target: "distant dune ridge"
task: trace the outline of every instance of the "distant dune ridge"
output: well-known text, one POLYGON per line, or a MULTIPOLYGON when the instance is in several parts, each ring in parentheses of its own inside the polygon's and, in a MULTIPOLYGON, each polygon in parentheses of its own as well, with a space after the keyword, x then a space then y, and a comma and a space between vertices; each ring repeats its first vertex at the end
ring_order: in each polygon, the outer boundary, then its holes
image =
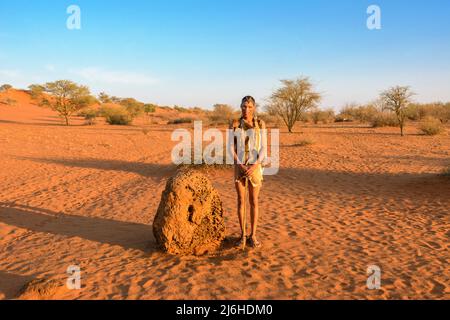
MULTIPOLYGON (((356 123, 298 124, 290 135, 282 126, 280 136, 280 170, 277 175, 265 177, 260 197, 259 239, 263 244, 263 249, 234 250, 232 243, 239 237, 239 225, 236 210, 236 197, 232 169, 211 170, 206 174, 221 198, 226 232, 222 250, 217 254, 198 256, 174 256, 162 253, 153 235, 153 223, 168 178, 175 174, 177 167, 171 163, 171 150, 176 143, 169 139, 173 130, 181 127, 191 130, 191 124, 167 125, 167 117, 147 124, 146 118, 138 119, 133 126, 110 126, 99 120, 95 125, 86 125, 82 117, 74 117, 67 128, 53 111, 36 106, 25 91, 12 89, 0 94, 0 100, 8 97, 17 101, 12 105, 0 104, 0 299, 337 299, 450 299, 449 242, 450 179, 443 173, 450 165, 450 140, 448 123, 440 136, 423 136, 415 123, 407 124, 405 137, 400 137, 398 129, 389 127, 372 128, 356 123), (73 264, 81 269, 81 290, 66 289, 67 268, 73 264), (368 266, 381 267, 381 290, 369 290, 366 285, 368 266)), ((157 110, 155 116, 181 117, 175 110, 157 110)))

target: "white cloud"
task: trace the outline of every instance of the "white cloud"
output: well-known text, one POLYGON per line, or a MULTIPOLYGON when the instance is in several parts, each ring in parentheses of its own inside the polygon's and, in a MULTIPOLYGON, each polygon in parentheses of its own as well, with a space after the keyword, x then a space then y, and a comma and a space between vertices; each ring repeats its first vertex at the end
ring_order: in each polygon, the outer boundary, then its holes
POLYGON ((107 84, 135 85, 152 85, 158 83, 157 79, 144 74, 132 72, 114 71, 104 70, 99 68, 93 67, 84 68, 75 70, 71 70, 71 73, 91 82, 95 82, 107 84))

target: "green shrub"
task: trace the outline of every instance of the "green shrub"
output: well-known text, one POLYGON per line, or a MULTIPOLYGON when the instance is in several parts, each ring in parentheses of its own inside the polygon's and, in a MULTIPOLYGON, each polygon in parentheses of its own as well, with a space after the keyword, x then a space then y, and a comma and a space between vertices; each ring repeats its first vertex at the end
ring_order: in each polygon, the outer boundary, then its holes
POLYGON ((35 84, 28 86, 30 95, 33 100, 39 100, 42 96, 43 92, 45 91, 45 87, 42 85, 36 84, 35 84))
POLYGON ((92 108, 88 108, 81 110, 78 114, 78 116, 82 117, 86 120, 86 124, 88 125, 92 125, 95 124, 96 117, 98 116, 98 111, 92 108))
POLYGON ((153 113, 157 110, 156 109, 157 106, 153 104, 144 104, 143 107, 144 112, 148 115, 151 113, 153 113))
POLYGON ((126 109, 130 115, 134 118, 144 113, 144 103, 140 102, 133 98, 125 98, 120 101, 120 105, 121 105, 126 108, 126 109))
POLYGON ((133 117, 128 111, 125 107, 117 106, 112 107, 110 106, 106 106, 102 107, 99 113, 101 116, 105 117, 106 122, 111 125, 128 125, 132 123, 133 119, 133 117))
POLYGON ((421 123, 419 129, 423 134, 427 135, 432 136, 440 134, 443 130, 443 128, 440 120, 437 119, 432 117, 426 117, 421 123))

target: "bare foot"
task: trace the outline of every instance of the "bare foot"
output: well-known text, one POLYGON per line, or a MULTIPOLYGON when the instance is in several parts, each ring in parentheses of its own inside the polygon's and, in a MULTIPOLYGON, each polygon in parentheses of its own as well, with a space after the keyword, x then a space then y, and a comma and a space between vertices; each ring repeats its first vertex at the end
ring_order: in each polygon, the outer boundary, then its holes
POLYGON ((261 242, 259 242, 255 237, 254 239, 253 237, 249 239, 249 245, 254 248, 258 248, 262 246, 261 242))

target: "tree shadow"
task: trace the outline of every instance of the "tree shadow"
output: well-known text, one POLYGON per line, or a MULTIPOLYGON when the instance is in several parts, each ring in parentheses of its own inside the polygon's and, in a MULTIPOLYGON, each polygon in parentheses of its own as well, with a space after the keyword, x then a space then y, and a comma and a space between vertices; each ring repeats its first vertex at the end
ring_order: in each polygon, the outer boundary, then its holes
POLYGON ((24 160, 28 160, 42 163, 63 165, 69 167, 88 168, 109 171, 119 171, 135 173, 145 177, 151 177, 161 179, 171 175, 177 170, 177 166, 172 164, 168 165, 142 162, 132 162, 116 160, 90 158, 80 159, 48 158, 18 157, 16 159, 24 160))
POLYGON ((27 126, 47 127, 68 127, 61 123, 46 123, 34 122, 27 123, 29 122, 23 122, 8 120, 0 120, 0 124, 13 124, 27 126))
POLYGON ((54 212, 50 210, 15 204, 2 202, 0 205, 0 222, 21 228, 37 232, 50 233, 56 235, 61 235, 67 237, 79 237, 88 240, 100 243, 120 246, 126 249, 136 249, 147 253, 155 251, 157 248, 151 225, 141 224, 94 217, 77 216, 54 212))

